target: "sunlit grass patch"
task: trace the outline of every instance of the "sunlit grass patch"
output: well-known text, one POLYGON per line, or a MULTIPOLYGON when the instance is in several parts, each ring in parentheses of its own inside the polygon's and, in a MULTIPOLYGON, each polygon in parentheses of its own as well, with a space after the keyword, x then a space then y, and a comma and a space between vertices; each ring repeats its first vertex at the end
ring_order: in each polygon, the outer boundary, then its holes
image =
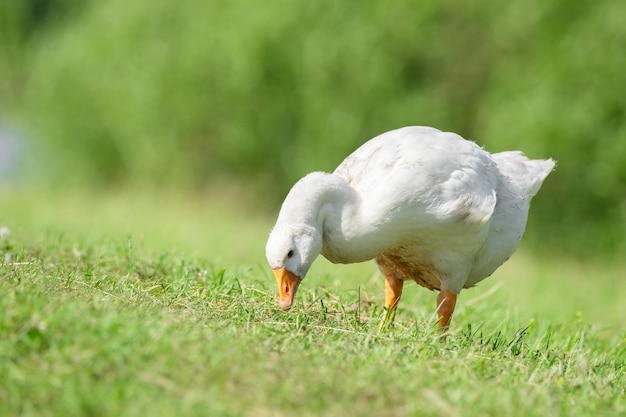
MULTIPOLYGON (((383 318, 382 279, 371 265, 335 266, 320 260, 302 285, 292 311, 282 312, 276 304, 274 281, 263 260, 264 217, 238 217, 235 209, 222 218, 207 218, 194 229, 204 211, 188 208, 187 217, 178 220, 176 206, 160 205, 139 227, 132 219, 145 216, 137 209, 152 205, 149 200, 114 210, 120 218, 103 215, 93 201, 90 216, 78 214, 58 223, 37 218, 27 205, 4 210, 3 221, 9 231, 0 238, 0 415, 182 415, 520 415, 619 415, 625 413, 626 331, 616 323, 622 305, 608 294, 602 307, 607 320, 598 320, 598 302, 593 291, 586 300, 580 293, 586 286, 554 290, 558 282, 581 282, 572 267, 564 277, 557 273, 559 263, 540 263, 523 254, 480 287, 462 292, 450 332, 444 337, 436 330, 435 293, 409 284, 392 325, 379 329, 383 318), (202 241, 206 233, 221 233, 225 230, 238 239, 202 241), (180 220, 184 234, 170 233, 180 220), (198 248, 187 252, 186 236, 198 248), (562 313, 549 315, 551 305, 562 313), (90 217, 95 227, 86 230, 90 217), (144 238, 137 237, 147 227, 144 238)), ((72 204, 50 201, 51 212, 61 213, 72 204)), ((598 270, 608 280, 617 270, 598 270)), ((105 214, 112 203, 103 201, 105 214)))

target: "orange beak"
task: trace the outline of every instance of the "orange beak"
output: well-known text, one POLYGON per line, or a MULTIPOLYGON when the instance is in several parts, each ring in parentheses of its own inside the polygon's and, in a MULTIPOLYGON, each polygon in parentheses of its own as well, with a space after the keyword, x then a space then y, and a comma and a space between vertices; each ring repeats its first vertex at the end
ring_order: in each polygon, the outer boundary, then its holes
POLYGON ((279 302, 279 307, 283 310, 287 310, 292 306, 296 292, 301 281, 301 278, 282 267, 272 270, 277 282, 277 294, 279 302))

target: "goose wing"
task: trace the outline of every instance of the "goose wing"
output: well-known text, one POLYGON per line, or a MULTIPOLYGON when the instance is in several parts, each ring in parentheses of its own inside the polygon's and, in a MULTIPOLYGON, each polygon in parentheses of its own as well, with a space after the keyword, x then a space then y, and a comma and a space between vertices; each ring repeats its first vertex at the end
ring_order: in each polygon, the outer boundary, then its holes
POLYGON ((486 223, 493 213, 496 203, 497 169, 489 154, 474 143, 454 134, 427 127, 407 127, 385 133, 367 142, 344 160, 333 173, 345 179, 360 195, 365 206, 382 216, 396 215, 406 221, 430 222, 445 221, 486 223))

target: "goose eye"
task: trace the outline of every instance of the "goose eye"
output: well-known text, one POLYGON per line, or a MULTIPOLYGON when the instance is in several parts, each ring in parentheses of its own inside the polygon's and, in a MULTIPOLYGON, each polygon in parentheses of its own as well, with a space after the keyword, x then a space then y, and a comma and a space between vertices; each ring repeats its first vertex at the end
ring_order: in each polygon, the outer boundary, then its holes
POLYGON ((293 257, 294 253, 294 251, 293 250, 289 250, 289 252, 287 254, 287 258, 289 258, 293 257))

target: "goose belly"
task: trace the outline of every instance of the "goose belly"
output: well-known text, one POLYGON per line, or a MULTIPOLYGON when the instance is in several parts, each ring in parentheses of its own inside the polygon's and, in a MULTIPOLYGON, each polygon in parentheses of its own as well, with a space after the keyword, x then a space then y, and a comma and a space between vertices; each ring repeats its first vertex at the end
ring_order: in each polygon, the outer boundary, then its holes
POLYGON ((391 275, 404 280, 413 280, 418 284, 431 290, 441 290, 441 282, 439 273, 436 267, 427 259, 414 256, 408 257, 395 252, 388 252, 376 257, 376 262, 380 270, 383 275, 391 275))

